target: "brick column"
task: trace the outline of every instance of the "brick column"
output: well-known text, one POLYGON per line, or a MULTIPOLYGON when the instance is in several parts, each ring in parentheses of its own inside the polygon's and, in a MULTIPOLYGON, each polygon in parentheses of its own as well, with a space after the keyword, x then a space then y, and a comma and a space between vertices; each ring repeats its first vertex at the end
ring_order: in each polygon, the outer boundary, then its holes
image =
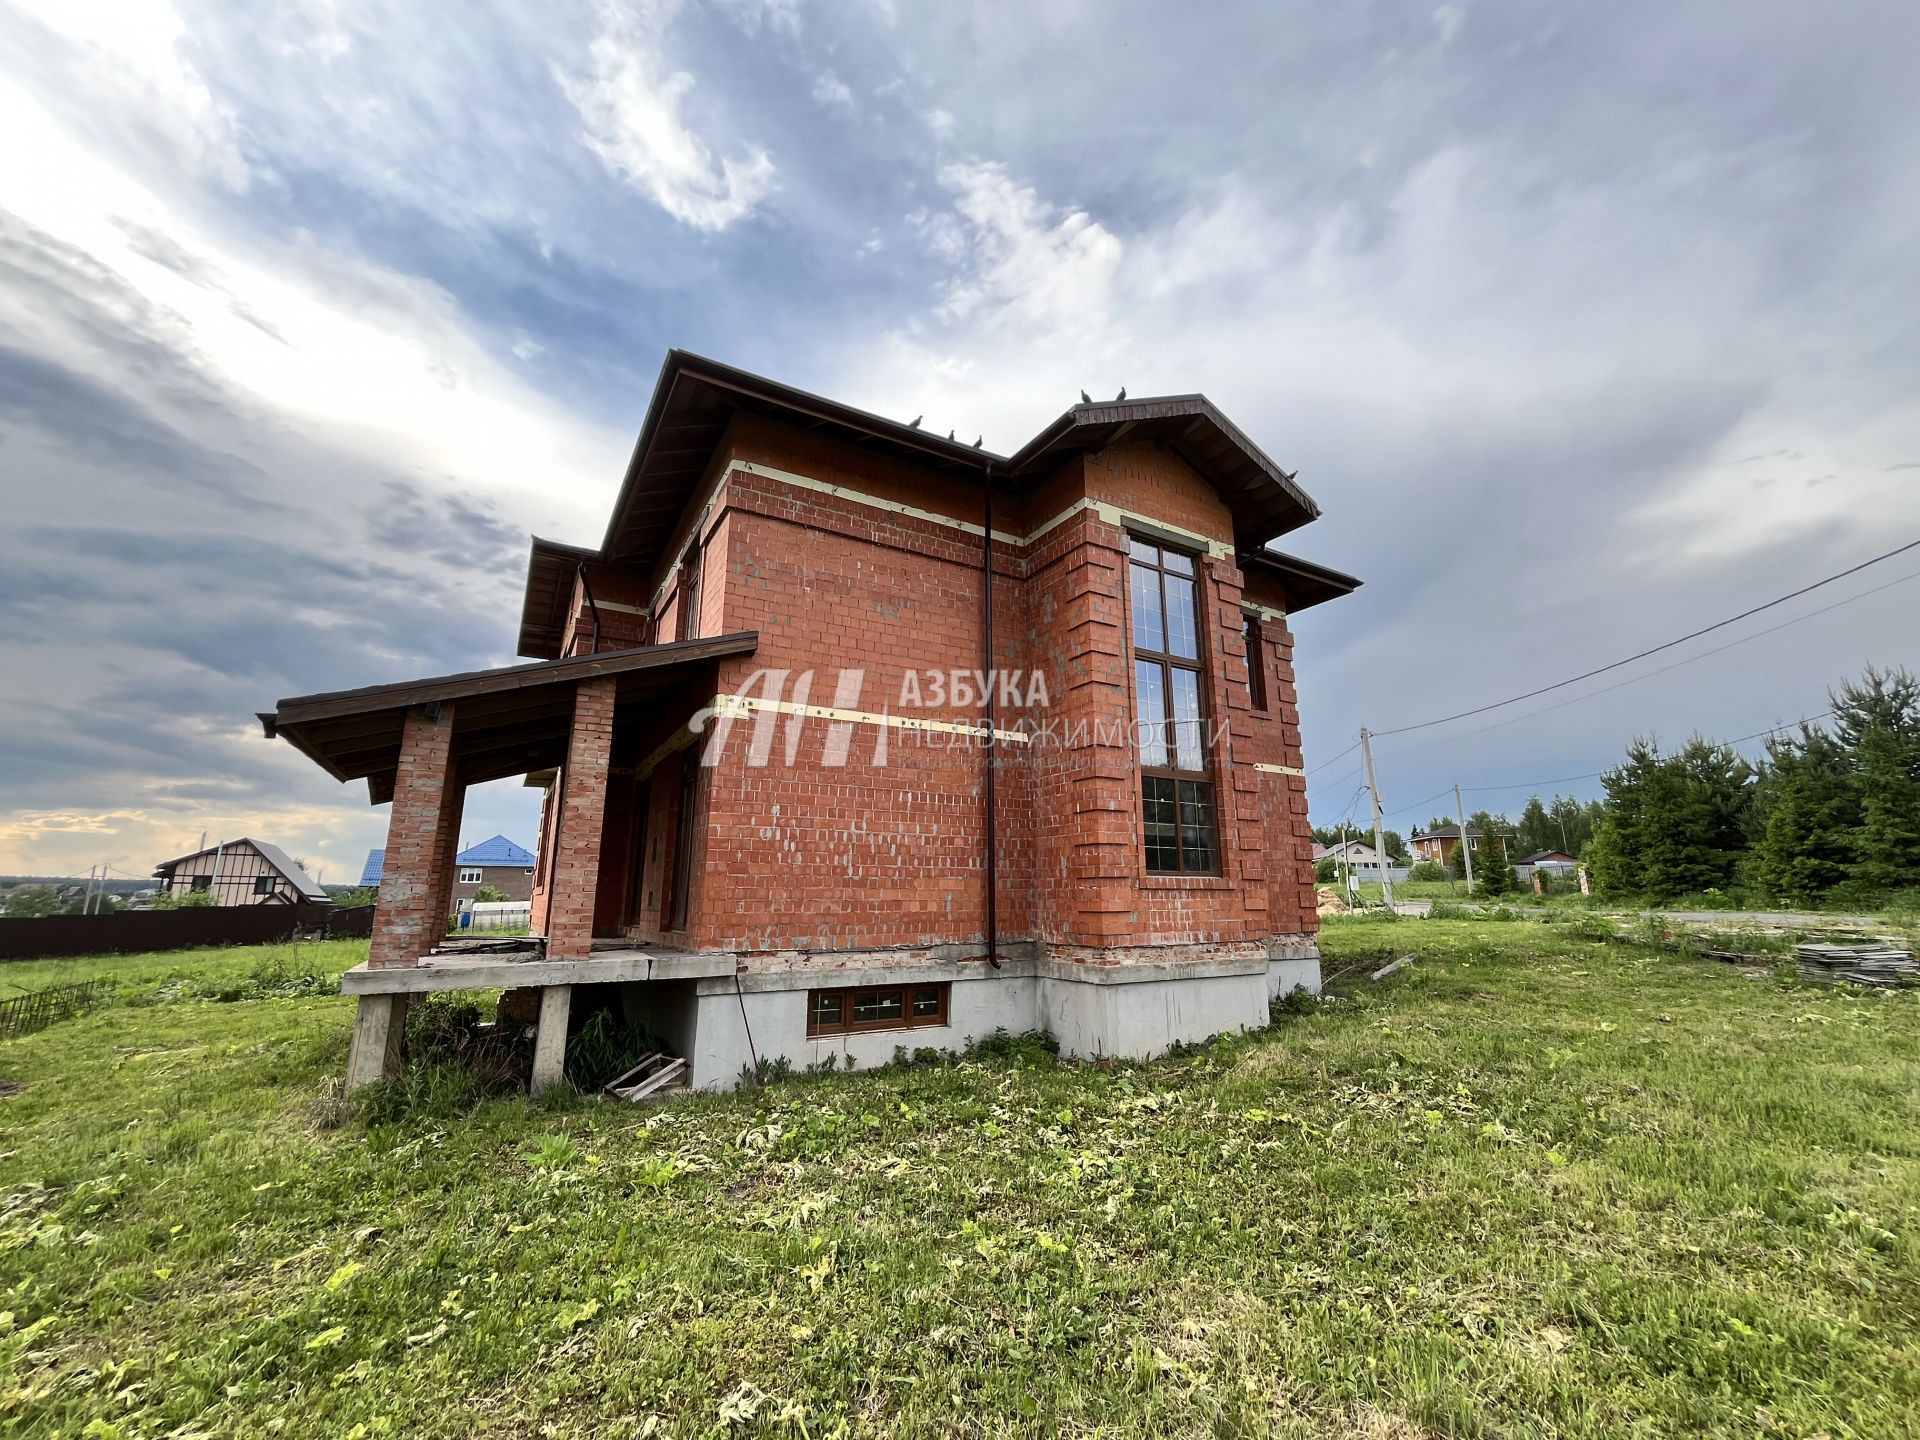
MULTIPOLYGON (((458 869, 456 857, 460 849, 460 832, 464 811, 465 786, 451 773, 442 793, 438 825, 439 846, 434 859, 435 913, 439 916, 442 927, 453 906, 453 891, 457 878, 458 869)), ((444 930, 434 930, 434 941, 438 941, 444 930)))
POLYGON ((458 789, 451 780, 454 704, 441 701, 437 715, 429 719, 428 707, 410 708, 405 719, 391 808, 385 859, 370 950, 370 968, 412 966, 441 937, 445 914, 438 913, 442 896, 439 874, 448 791, 458 789))
POLYGON ((609 773, 616 680, 612 677, 581 681, 575 692, 574 712, 556 817, 558 834, 546 928, 547 958, 587 958, 590 950, 609 773))

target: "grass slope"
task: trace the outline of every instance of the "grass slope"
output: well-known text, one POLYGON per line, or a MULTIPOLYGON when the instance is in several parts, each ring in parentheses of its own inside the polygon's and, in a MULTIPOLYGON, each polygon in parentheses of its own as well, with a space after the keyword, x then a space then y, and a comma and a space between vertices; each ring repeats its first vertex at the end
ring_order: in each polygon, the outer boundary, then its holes
MULTIPOLYGON (((991 1434, 1380 1436, 1913 1435, 1920 1406, 1920 997, 1801 989, 1773 976, 1574 939, 1551 927, 1441 921, 1334 924, 1324 938, 1331 971, 1391 947, 1422 958, 1388 983, 1268 1031, 1146 1066, 1057 1067, 1033 1046, 956 1065, 813 1081, 640 1112, 588 1102, 547 1114, 515 1101, 374 1130, 323 1127, 324 1097, 344 1063, 349 1007, 337 996, 194 1002, 164 964, 118 961, 123 1004, 0 1047, 0 1074, 26 1087, 0 1102, 0 1429, 20 1434, 365 1436, 991 1434)), ((243 982, 251 966, 232 952, 216 961, 243 982)))

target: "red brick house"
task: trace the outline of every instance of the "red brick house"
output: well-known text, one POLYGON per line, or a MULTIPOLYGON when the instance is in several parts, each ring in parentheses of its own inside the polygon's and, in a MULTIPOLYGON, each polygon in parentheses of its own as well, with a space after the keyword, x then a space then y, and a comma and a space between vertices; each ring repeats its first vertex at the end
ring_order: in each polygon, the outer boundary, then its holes
POLYGON ((393 1064, 407 997, 430 990, 514 986, 542 990, 535 1084, 557 1077, 573 986, 609 983, 689 1065, 695 1088, 728 1088, 751 1061, 876 1063, 900 1045, 954 1048, 996 1029, 1050 1029, 1067 1054, 1136 1056, 1264 1021, 1270 997, 1318 981, 1317 923, 1288 614, 1354 590, 1358 580, 1267 548, 1319 514, 1306 492, 1200 395, 1075 405, 1012 456, 997 455, 677 351, 669 355, 600 546, 533 540, 519 644, 530 665, 283 700, 263 725, 392 809, 371 959, 342 981, 362 1001, 349 1082, 365 1083, 393 1064), (527 955, 464 957, 441 937, 465 786, 519 774, 545 790, 527 955))

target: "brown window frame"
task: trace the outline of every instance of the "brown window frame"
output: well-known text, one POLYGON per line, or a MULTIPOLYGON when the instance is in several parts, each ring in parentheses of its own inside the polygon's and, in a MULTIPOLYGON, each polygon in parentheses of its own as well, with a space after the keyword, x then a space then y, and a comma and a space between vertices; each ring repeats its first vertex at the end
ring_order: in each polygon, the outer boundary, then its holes
POLYGON ((1136 741, 1141 735, 1139 670, 1142 663, 1158 667, 1161 677, 1163 748, 1168 764, 1146 764, 1144 750, 1139 753, 1143 865, 1149 875, 1217 877, 1223 875, 1218 799, 1210 746, 1207 741, 1209 685, 1207 658, 1209 629, 1202 560, 1193 552, 1165 545, 1153 536, 1128 533, 1129 670, 1136 741), (1194 656, 1140 646, 1133 601, 1135 569, 1156 574, 1163 643, 1168 639, 1170 613, 1166 598, 1168 577, 1191 583, 1193 591, 1194 656), (1173 675, 1177 671, 1191 672, 1195 678, 1199 763, 1196 769, 1179 767, 1178 728, 1183 722, 1175 718, 1173 675), (1147 834, 1149 794, 1155 782, 1171 787, 1174 826, 1172 867, 1155 863, 1147 834), (1187 864, 1186 827, 1181 819, 1186 785, 1202 789, 1210 842, 1205 868, 1187 864), (1165 561, 1170 555, 1187 564, 1185 572, 1165 561), (1141 550, 1152 550, 1153 559, 1142 557, 1141 550))
POLYGON ((1251 707, 1255 712, 1264 713, 1268 708, 1264 650, 1265 642, 1263 620, 1257 616, 1244 616, 1243 635, 1246 654, 1248 696, 1251 707))
POLYGON ((950 1024, 950 982, 930 982, 926 983, 849 986, 817 989, 808 991, 806 1034, 810 1038, 925 1028, 944 1027, 950 1024), (855 996, 898 996, 900 1016, 871 1021, 853 1019, 855 996), (914 1010, 915 996, 931 993, 937 1000, 937 1012, 926 1016, 916 1016, 914 1010), (837 1001, 838 1020, 820 1019, 821 1001, 837 1001))
POLYGON ((701 574, 701 548, 697 542, 690 546, 682 565, 680 640, 698 639, 701 574))
POLYGON ((252 893, 257 896, 274 894, 278 888, 276 878, 271 875, 261 875, 254 877, 252 893))

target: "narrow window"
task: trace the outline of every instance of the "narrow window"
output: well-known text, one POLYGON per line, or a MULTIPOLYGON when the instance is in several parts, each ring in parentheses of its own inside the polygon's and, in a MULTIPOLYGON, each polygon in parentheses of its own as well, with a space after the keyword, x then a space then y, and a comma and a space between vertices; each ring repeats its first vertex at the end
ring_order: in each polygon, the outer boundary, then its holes
POLYGON ((1142 818, 1146 868, 1153 873, 1218 873, 1219 863, 1213 788, 1208 771, 1197 568, 1192 556, 1137 537, 1131 541, 1129 586, 1132 608, 1137 747, 1142 776, 1142 818))
POLYGON ((1248 697, 1251 707, 1257 712, 1264 712, 1267 708, 1263 626, 1258 618, 1249 616, 1244 619, 1243 630, 1246 653, 1248 697))
POLYGON ((696 751, 683 751, 679 801, 667 922, 663 928, 670 930, 684 929, 687 923, 695 831, 694 814, 697 795, 696 785, 699 768, 696 751))
POLYGON ((698 638, 699 633, 699 614, 701 581, 700 546, 696 543, 689 548, 683 564, 680 639, 698 638))
POLYGON ((943 983, 905 986, 851 987, 813 991, 809 993, 807 1035, 816 1036, 947 1025, 950 985, 943 983))

